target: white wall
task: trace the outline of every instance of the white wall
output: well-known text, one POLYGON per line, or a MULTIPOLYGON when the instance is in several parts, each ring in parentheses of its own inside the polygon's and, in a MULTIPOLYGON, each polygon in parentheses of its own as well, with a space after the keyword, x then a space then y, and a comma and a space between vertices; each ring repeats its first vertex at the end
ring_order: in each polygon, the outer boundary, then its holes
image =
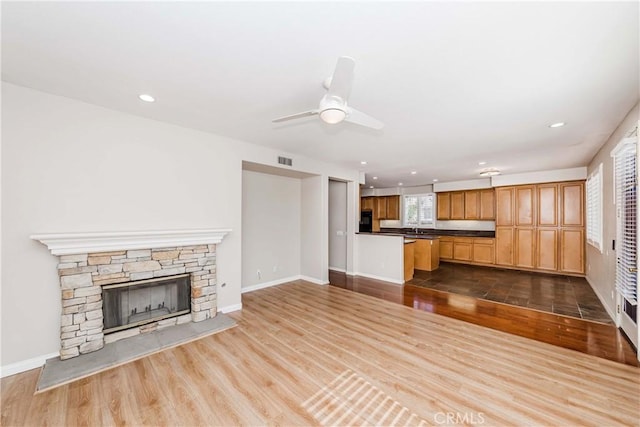
POLYGON ((324 180, 319 176, 302 179, 301 194, 301 244, 300 248, 301 256, 301 274, 304 279, 320 284, 326 284, 328 275, 328 213, 327 203, 323 203, 323 199, 328 199, 328 179, 324 180))
POLYGON ((260 284, 278 281, 300 275, 300 237, 301 207, 301 183, 300 179, 243 170, 242 175, 242 288, 254 287, 260 284), (259 269, 262 277, 256 276, 259 269))
POLYGON ((357 257, 356 274, 362 276, 387 281, 398 284, 404 284, 404 236, 377 234, 358 234, 356 239, 357 257))
MULTIPOLYGON (((15 364, 54 353, 59 350, 60 291, 56 272, 57 259, 41 244, 28 238, 34 233, 211 228, 229 228, 233 230, 218 247, 218 276, 219 280, 218 295, 218 308, 239 308, 241 303, 242 160, 278 167, 277 155, 292 157, 296 169, 319 175, 319 180, 328 181, 329 176, 349 181, 351 186, 360 179, 358 172, 311 159, 207 133, 135 116, 2 82, 2 295, 1 366, 15 364)), ((308 221, 307 228, 318 230, 315 247, 324 257, 318 257, 314 272, 327 266, 327 204, 326 187, 319 186, 321 193, 315 202, 317 216, 308 221)), ((354 196, 348 203, 352 211, 357 200, 354 196)))
POLYGON ((347 264, 347 243, 346 239, 347 235, 347 183, 331 180, 329 180, 329 231, 328 235, 329 245, 329 268, 346 272, 347 264))
POLYGON ((616 305, 615 290, 616 253, 612 249, 612 242, 616 237, 616 214, 613 199, 614 195, 613 178, 614 169, 613 160, 610 153, 631 128, 638 124, 640 113, 640 106, 636 104, 592 160, 588 167, 588 174, 591 174, 601 162, 603 166, 603 253, 588 243, 586 247, 587 279, 596 293, 600 298, 611 317, 615 319, 616 305))

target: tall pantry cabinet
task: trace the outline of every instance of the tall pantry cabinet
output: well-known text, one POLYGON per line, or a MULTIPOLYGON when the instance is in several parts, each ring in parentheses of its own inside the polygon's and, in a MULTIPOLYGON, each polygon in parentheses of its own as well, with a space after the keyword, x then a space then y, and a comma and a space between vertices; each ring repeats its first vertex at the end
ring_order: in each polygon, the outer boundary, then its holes
POLYGON ((496 264, 524 269, 584 275, 584 181, 566 182, 516 186, 496 188, 496 264))

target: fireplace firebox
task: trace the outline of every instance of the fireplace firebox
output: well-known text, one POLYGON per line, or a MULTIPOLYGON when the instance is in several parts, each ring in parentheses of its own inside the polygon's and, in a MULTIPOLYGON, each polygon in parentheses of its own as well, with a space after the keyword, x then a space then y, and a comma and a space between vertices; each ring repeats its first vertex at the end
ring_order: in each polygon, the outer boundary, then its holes
POLYGON ((102 287, 103 295, 103 308, 104 330, 105 334, 135 327, 165 319, 190 313, 191 295, 190 274, 175 275, 175 276, 129 282, 124 284, 107 285, 102 287))

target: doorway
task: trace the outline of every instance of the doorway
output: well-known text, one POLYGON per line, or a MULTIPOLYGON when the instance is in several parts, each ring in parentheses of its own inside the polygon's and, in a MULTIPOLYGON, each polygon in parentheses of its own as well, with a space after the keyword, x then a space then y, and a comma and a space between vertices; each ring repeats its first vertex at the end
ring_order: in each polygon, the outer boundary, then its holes
POLYGON ((346 182, 330 179, 329 184, 328 207, 329 212, 328 219, 328 228, 329 270, 341 272, 346 272, 347 266, 347 205, 348 195, 346 182))

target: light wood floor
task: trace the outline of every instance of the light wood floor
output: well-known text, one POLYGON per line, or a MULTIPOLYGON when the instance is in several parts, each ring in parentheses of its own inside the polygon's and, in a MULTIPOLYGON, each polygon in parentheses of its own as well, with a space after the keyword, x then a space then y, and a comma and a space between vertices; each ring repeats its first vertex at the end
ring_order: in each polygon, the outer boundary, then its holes
POLYGON ((426 312, 334 287, 297 282, 243 294, 243 311, 232 315, 239 323, 238 327, 140 360, 35 396, 38 369, 1 380, 2 425, 332 425, 446 425, 447 420, 480 425, 591 425, 596 426, 639 425, 640 369, 426 312))

